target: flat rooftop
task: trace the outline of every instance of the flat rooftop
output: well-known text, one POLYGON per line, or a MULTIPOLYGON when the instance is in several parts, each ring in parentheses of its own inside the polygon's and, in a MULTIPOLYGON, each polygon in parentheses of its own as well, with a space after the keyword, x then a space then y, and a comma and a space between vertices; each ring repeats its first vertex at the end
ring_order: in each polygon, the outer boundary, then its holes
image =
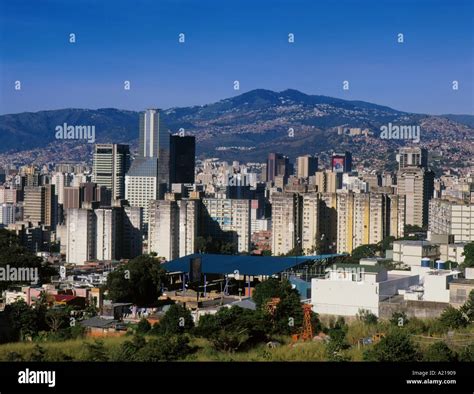
POLYGON ((347 256, 343 254, 329 254, 309 256, 297 256, 285 257, 263 256, 231 255, 203 254, 191 254, 162 264, 162 267, 171 272, 189 272, 191 259, 196 258, 201 258, 202 265, 201 267, 202 273, 213 274, 233 274, 236 270, 240 275, 265 276, 269 276, 280 273, 288 269, 292 268, 309 261, 322 261, 334 258, 347 256))

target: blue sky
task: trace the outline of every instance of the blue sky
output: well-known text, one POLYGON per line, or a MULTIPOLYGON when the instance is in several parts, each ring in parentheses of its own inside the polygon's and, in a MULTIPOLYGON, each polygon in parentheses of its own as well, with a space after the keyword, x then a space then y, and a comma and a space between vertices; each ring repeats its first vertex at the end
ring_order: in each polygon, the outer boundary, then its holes
POLYGON ((473 114, 474 46, 474 2, 470 0, 259 0, 0 0, 0 114, 73 107, 86 108, 112 107, 135 110, 151 107, 163 108, 205 104, 258 88, 276 90, 297 89, 309 94, 320 94, 343 98, 368 101, 406 111, 436 114, 447 113, 473 114), (404 33, 405 43, 397 44, 397 33, 404 33), (343 80, 349 80, 350 91, 342 91, 343 80), (131 91, 123 90, 124 80, 131 81, 131 91), (76 33, 76 44, 69 43, 69 33, 76 33), (178 43, 178 33, 185 33, 185 44, 178 43), (452 80, 459 80, 459 91, 452 90, 452 80), (295 44, 288 43, 288 33, 295 34, 295 44), (240 81, 240 92, 233 89, 233 80, 240 81), (15 80, 21 80, 21 91, 14 90, 15 80))

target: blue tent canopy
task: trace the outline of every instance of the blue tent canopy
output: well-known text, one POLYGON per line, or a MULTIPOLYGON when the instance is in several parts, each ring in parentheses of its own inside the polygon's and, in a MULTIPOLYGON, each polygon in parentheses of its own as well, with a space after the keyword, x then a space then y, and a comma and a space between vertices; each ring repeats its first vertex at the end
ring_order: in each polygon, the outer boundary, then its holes
POLYGON ((227 255, 207 254, 192 254, 167 262, 162 265, 168 272, 189 272, 190 262, 192 258, 200 257, 202 262, 202 272, 208 274, 233 274, 236 270, 241 275, 247 275, 258 276, 263 275, 270 276, 279 273, 308 261, 318 261, 345 256, 342 254, 332 254, 309 256, 278 257, 268 256, 227 255))

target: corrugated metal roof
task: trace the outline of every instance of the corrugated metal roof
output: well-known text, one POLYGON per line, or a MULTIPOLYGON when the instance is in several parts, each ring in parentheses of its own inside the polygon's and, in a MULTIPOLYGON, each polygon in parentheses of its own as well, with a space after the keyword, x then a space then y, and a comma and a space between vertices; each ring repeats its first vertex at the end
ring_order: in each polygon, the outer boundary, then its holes
POLYGON ((330 258, 344 256, 340 254, 333 254, 310 256, 275 257, 271 256, 222 255, 209 254, 193 254, 173 260, 162 265, 167 271, 176 272, 189 272, 190 259, 196 257, 201 257, 202 263, 202 273, 225 274, 232 274, 236 271, 242 275, 266 275, 268 276, 279 273, 309 260, 322 260, 330 258))

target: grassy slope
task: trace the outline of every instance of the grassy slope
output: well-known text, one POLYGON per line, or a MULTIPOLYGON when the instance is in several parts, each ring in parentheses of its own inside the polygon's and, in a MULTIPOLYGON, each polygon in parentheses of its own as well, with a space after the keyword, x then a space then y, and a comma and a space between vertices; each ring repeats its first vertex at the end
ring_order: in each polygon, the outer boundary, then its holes
MULTIPOLYGON (((274 338, 282 345, 272 349, 262 344, 246 351, 231 353, 215 351, 207 339, 191 337, 190 345, 196 347, 198 351, 186 357, 185 361, 308 361, 326 361, 325 344, 319 341, 309 342, 302 342, 292 345, 289 337, 282 337, 274 338)), ((64 359, 60 355, 67 355, 77 361, 86 361, 84 342, 93 342, 93 339, 77 339, 60 342, 43 342, 39 344, 46 351, 47 361, 56 361, 64 359)), ((353 346, 344 353, 354 361, 362 361, 363 348, 358 349, 357 342, 359 338, 370 336, 378 332, 385 332, 388 327, 388 322, 380 322, 375 326, 368 326, 359 321, 350 322, 347 340, 353 346)), ((0 345, 0 361, 5 361, 9 352, 15 352, 27 358, 33 350, 35 343, 13 343, 0 345)), ((466 339, 474 336, 474 326, 472 325, 466 329, 458 330, 448 345, 456 350, 461 350, 461 347, 466 345, 466 339)), ((112 355, 124 341, 131 340, 131 335, 122 337, 104 338, 103 342, 108 354, 112 355)), ((423 348, 441 338, 437 335, 430 337, 428 333, 420 333, 420 336, 413 336, 413 341, 423 348)))

